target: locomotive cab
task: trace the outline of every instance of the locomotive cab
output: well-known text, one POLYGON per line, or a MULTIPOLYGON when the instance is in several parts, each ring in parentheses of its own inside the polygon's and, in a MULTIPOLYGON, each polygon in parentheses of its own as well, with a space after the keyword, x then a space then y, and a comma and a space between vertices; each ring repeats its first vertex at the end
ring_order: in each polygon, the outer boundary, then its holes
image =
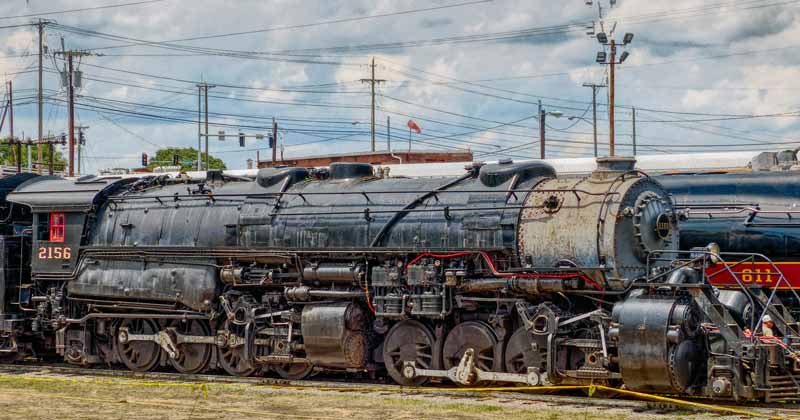
POLYGON ((85 221, 85 214, 63 211, 55 209, 49 212, 41 211, 33 214, 33 255, 31 267, 35 273, 70 273, 74 268, 83 228, 85 221))
POLYGON ((126 184, 127 180, 111 179, 98 180, 92 176, 73 181, 55 177, 39 177, 15 189, 9 196, 9 201, 28 207, 33 214, 32 239, 32 254, 31 266, 34 278, 45 276, 63 279, 69 278, 75 270, 80 248, 84 239, 87 220, 103 195, 116 188, 118 184, 126 184))
POLYGON ((91 176, 76 181, 50 176, 39 176, 20 185, 8 195, 8 200, 14 207, 23 209, 29 216, 29 224, 24 236, 26 257, 24 269, 27 275, 22 276, 18 288, 18 300, 16 304, 20 313, 25 312, 28 317, 29 331, 35 336, 43 336, 52 331, 59 331, 57 349, 63 352, 64 326, 69 316, 67 290, 70 280, 74 278, 81 248, 85 237, 85 228, 100 198, 128 180, 115 179, 98 180, 91 176))

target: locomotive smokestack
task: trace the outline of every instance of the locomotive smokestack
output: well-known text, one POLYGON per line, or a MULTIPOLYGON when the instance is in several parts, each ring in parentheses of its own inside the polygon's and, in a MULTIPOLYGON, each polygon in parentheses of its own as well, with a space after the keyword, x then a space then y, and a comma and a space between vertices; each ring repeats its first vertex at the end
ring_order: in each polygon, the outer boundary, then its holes
POLYGON ((631 171, 635 169, 636 159, 633 157, 616 156, 612 157, 600 157, 596 159, 597 165, 596 170, 592 173, 592 177, 598 178, 604 178, 610 175, 618 175, 619 173, 631 171))

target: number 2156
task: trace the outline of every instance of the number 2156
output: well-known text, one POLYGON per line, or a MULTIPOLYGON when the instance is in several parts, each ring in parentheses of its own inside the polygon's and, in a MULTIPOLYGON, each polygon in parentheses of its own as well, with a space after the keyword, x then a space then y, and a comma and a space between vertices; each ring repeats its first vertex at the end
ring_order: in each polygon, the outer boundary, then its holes
POLYGON ((38 250, 38 259, 71 259, 71 248, 67 247, 40 247, 38 250))

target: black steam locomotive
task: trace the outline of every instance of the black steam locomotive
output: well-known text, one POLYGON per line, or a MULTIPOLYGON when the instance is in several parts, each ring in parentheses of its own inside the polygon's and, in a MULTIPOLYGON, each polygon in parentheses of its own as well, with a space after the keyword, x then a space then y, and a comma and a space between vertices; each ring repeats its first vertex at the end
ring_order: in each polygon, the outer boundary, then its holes
POLYGON ((419 385, 432 378, 447 378, 459 383, 512 382, 531 384, 625 384, 629 389, 741 399, 773 397, 771 379, 793 377, 798 368, 791 363, 794 346, 787 323, 777 328, 786 335, 785 352, 774 352, 774 345, 746 337, 747 324, 708 282, 708 270, 721 259, 715 249, 679 252, 678 214, 666 190, 624 158, 605 158, 590 176, 559 177, 547 163, 504 163, 469 166, 463 176, 420 179, 393 178, 367 164, 339 163, 323 169, 281 168, 260 170, 256 179, 212 172, 202 181, 162 176, 134 179, 85 177, 74 181, 51 177, 7 178, 2 233, 2 357, 10 361, 28 356, 57 357, 77 365, 120 364, 136 372, 169 367, 189 374, 218 368, 235 376, 272 372, 286 378, 303 378, 320 371, 383 372, 402 385, 419 385))
MULTIPOLYGON (((754 254, 754 258, 740 264, 740 281, 752 289, 777 289, 777 295, 793 319, 800 319, 800 296, 794 291, 800 288, 800 192, 800 178, 796 170, 781 170, 773 165, 773 171, 743 171, 664 175, 656 178, 672 195, 681 223, 681 249, 689 249, 711 243, 730 253, 754 254), (777 284, 782 277, 783 284, 777 284)), ((735 308, 735 312, 751 318, 753 310, 730 275, 711 276, 710 282, 722 290, 722 298, 735 308)))

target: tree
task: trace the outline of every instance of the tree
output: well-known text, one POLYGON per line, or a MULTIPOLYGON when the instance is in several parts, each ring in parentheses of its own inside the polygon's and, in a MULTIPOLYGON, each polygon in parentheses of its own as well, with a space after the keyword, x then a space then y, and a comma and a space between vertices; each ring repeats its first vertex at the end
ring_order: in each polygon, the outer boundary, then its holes
MULTIPOLYGON (((159 167, 173 166, 173 157, 177 154, 181 171, 190 171, 196 169, 197 150, 193 148, 165 148, 158 150, 154 156, 149 156, 147 168, 152 169, 159 167)), ((209 154, 209 168, 222 170, 227 169, 225 164, 222 160, 209 154)), ((203 154, 203 166, 206 158, 203 154)))
MULTIPOLYGON (((16 166, 17 150, 20 146, 15 144, 13 148, 13 157, 10 146, 7 144, 0 144, 0 162, 6 165, 12 166, 16 166)), ((65 170, 67 165, 66 160, 61 152, 56 149, 57 146, 54 145, 54 171, 61 171, 65 170)), ((49 160, 50 155, 49 146, 45 144, 46 145, 42 145, 42 160, 43 168, 48 168, 49 160)), ((27 168, 28 160, 27 145, 23 144, 21 153, 22 157, 22 167, 23 169, 27 168)), ((35 165, 37 156, 37 145, 32 145, 31 156, 35 165)))

